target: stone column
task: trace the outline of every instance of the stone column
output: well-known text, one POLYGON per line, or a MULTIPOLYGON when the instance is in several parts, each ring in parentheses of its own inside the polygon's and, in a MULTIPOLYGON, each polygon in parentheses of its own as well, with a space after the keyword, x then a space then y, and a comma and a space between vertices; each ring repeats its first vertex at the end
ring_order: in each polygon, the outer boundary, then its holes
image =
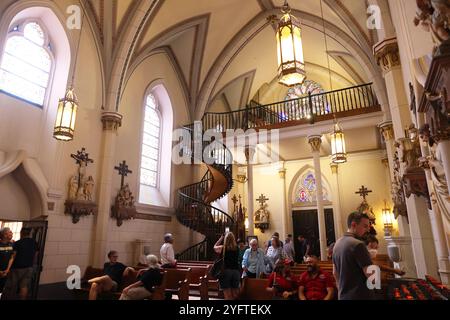
POLYGON ((283 162, 283 167, 279 169, 278 173, 282 183, 282 193, 281 191, 282 198, 281 217, 281 221, 282 227, 281 234, 285 237, 287 237, 288 232, 289 234, 288 227, 288 214, 287 210, 288 210, 287 204, 286 193, 286 188, 285 179, 286 169, 284 168, 284 164, 283 162))
POLYGON ((381 66, 386 85, 391 116, 394 126, 393 125, 395 140, 404 137, 404 129, 411 124, 412 120, 410 112, 404 84, 397 40, 396 38, 389 38, 377 43, 374 47, 374 54, 378 64, 381 66))
MULTIPOLYGON (((404 84, 398 45, 396 38, 389 38, 381 41, 374 46, 374 54, 378 64, 382 67, 387 90, 394 135, 396 142, 405 139, 405 130, 413 121, 409 107, 404 84)), ((427 215, 428 209, 424 199, 412 194, 406 200, 406 204, 408 215, 409 227, 412 243, 412 248, 418 277, 422 278, 427 274, 436 275, 437 263, 430 222, 427 215)), ((406 235, 406 227, 404 223, 399 221, 399 226, 400 236, 406 235)), ((403 177, 405 164, 401 164, 400 172, 403 177)))
MULTIPOLYGON (((386 150, 388 159, 389 171, 390 185, 394 180, 394 175, 393 171, 394 165, 394 156, 395 150, 394 143, 395 141, 392 121, 386 121, 379 124, 378 127, 384 139, 386 146, 386 150)), ((399 235, 403 237, 410 237, 410 232, 407 218, 403 216, 398 216, 397 221, 398 219, 399 235)))
POLYGON ((254 208, 253 185, 253 159, 255 152, 255 147, 251 146, 245 146, 245 153, 247 164, 247 183, 248 199, 247 203, 248 209, 248 225, 249 223, 248 231, 248 235, 254 235, 254 208))
POLYGON ((108 242, 108 231, 112 198, 112 180, 115 162, 115 153, 118 128, 121 126, 122 117, 123 116, 116 112, 111 112, 103 112, 101 120, 103 124, 103 139, 101 161, 101 172, 99 188, 99 205, 98 214, 96 218, 96 222, 94 238, 94 248, 93 263, 94 267, 102 267, 106 258, 108 242))
POLYGON ((308 137, 308 141, 311 146, 313 156, 315 173, 316 185, 316 189, 317 209, 319 229, 320 253, 320 257, 322 261, 327 261, 327 245, 326 232, 324 211, 323 204, 323 193, 321 177, 320 156, 321 139, 321 135, 313 135, 308 137))
POLYGON ((338 164, 332 163, 331 162, 330 167, 332 172, 334 188, 333 189, 335 190, 333 198, 333 207, 334 223, 336 236, 336 240, 343 236, 344 230, 342 220, 342 215, 340 199, 340 191, 338 175, 338 164))

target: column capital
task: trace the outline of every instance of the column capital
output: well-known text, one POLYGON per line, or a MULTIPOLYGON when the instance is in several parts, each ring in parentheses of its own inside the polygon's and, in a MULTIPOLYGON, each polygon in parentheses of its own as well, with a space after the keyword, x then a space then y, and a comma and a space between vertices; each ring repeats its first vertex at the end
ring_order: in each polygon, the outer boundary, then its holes
POLYGON ((245 147, 244 151, 247 163, 251 163, 253 159, 254 155, 256 151, 256 146, 245 146, 245 147))
POLYGON ((397 39, 395 37, 393 38, 385 39, 381 41, 374 45, 373 49, 373 53, 376 59, 378 65, 383 69, 383 73, 385 74, 391 71, 395 67, 399 67, 401 64, 397 39))
POLYGON ((103 130, 106 131, 113 131, 117 132, 118 128, 121 127, 123 116, 120 114, 116 112, 107 111, 102 113, 101 120, 103 124, 103 130))
POLYGON ((281 179, 285 179, 286 171, 286 169, 284 168, 280 168, 278 171, 279 176, 281 179))
POLYGON ((385 121, 379 124, 378 123, 378 127, 385 140, 385 141, 389 141, 395 138, 394 137, 393 125, 392 121, 385 121))
POLYGON ((332 172, 332 174, 338 174, 338 164, 334 163, 330 163, 330 167, 332 172))
POLYGON ((321 135, 311 135, 306 138, 308 138, 308 142, 311 146, 313 152, 318 152, 320 151, 321 143, 321 135))

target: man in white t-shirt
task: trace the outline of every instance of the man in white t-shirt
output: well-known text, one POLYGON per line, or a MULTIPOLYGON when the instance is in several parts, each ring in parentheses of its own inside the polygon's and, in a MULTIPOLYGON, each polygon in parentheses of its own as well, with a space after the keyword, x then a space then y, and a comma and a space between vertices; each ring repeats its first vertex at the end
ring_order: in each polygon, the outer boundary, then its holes
POLYGON ((169 233, 167 233, 164 237, 164 242, 165 242, 162 246, 160 250, 160 257, 162 266, 160 267, 165 268, 171 268, 176 267, 177 262, 175 258, 174 251, 172 243, 173 243, 173 235, 169 233))

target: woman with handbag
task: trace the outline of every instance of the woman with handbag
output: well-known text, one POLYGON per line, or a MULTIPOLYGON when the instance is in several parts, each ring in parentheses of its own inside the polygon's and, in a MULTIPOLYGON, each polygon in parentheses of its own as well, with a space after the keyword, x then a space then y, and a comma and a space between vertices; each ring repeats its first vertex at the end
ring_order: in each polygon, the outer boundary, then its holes
POLYGON ((224 236, 223 234, 221 237, 215 244, 214 249, 217 253, 222 255, 223 261, 223 270, 220 274, 219 279, 220 286, 224 293, 225 300, 235 300, 239 294, 240 278, 240 274, 239 265, 238 261, 239 253, 235 237, 233 233, 229 232, 224 236))

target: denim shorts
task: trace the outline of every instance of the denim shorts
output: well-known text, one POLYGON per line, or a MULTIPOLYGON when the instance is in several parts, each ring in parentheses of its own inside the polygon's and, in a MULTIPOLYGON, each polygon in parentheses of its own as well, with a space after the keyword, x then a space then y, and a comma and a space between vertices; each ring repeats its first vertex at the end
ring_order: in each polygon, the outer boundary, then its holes
POLYGON ((241 275, 238 269, 225 269, 221 275, 219 281, 221 289, 230 289, 239 288, 241 275))

